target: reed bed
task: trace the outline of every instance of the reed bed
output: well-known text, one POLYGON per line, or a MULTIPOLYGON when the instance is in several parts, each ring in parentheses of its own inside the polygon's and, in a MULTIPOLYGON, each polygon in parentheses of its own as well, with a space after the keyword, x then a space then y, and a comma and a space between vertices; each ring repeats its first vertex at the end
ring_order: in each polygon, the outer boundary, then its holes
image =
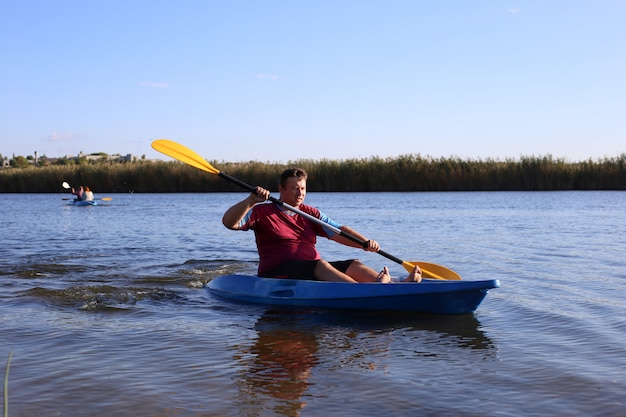
MULTIPOLYGON (((296 166, 306 169, 309 173, 308 190, 319 192, 439 191, 537 191, 560 190, 626 190, 626 154, 611 158, 571 162, 549 156, 523 157, 518 160, 440 158, 424 157, 418 154, 387 158, 374 157, 361 159, 331 160, 297 160, 286 164, 255 162, 236 163, 209 161, 216 168, 247 183, 276 190, 278 177, 284 168, 296 166)), ((75 165, 54 165, 38 167, 12 168, 0 170, 0 193, 33 193, 66 192, 60 185, 65 181, 73 186, 86 185, 97 193, 132 193, 213 192, 241 191, 241 189, 213 175, 176 161, 140 161, 131 163, 95 163, 75 165)))

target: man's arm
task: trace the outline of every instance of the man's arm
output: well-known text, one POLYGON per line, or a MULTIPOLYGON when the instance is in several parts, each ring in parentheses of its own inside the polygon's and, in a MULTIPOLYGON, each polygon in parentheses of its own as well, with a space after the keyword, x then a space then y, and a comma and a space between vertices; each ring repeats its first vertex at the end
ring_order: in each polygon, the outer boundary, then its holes
POLYGON ((361 246, 360 244, 342 236, 338 234, 333 235, 330 239, 339 243, 352 247, 359 248, 372 252, 378 252, 380 249, 380 245, 374 240, 370 240, 365 237, 359 233, 347 226, 339 226, 340 230, 361 240, 368 243, 366 247, 361 246))
POLYGON ((231 230, 235 230, 239 229, 239 223, 250 209, 257 203, 265 201, 269 196, 270 192, 262 187, 257 187, 257 193, 252 193, 245 199, 229 208, 224 214, 222 221, 224 225, 231 230))

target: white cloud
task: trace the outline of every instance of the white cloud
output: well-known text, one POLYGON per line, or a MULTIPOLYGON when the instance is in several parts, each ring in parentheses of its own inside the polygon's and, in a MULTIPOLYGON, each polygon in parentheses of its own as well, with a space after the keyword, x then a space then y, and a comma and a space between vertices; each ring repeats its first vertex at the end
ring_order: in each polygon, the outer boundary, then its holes
POLYGON ((513 8, 507 10, 508 13, 516 14, 521 13, 521 9, 513 8))
POLYGON ((53 132, 47 138, 49 141, 54 142, 67 142, 76 140, 78 137, 78 135, 65 133, 53 132))
POLYGON ((277 80, 279 77, 276 75, 262 74, 258 74, 257 73, 256 78, 260 79, 264 79, 277 80))

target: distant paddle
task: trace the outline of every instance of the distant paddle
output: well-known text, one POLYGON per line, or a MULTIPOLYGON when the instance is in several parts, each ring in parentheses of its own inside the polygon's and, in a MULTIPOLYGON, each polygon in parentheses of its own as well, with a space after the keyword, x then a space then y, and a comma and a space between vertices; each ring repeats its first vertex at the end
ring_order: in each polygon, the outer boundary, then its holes
MULTIPOLYGON (((94 200, 108 201, 112 201, 112 198, 106 197, 102 198, 94 198, 94 200)), ((73 198, 62 198, 62 200, 73 200, 73 198)))
MULTIPOLYGON (((173 158, 197 168, 218 176, 251 192, 256 192, 256 187, 221 172, 213 166, 197 153, 182 145, 167 139, 159 139, 152 142, 152 147, 158 151, 173 158)), ((454 271, 442 266, 430 263, 414 262, 404 261, 380 249, 377 253, 401 265, 409 272, 412 272, 417 264, 422 271, 424 277, 433 278, 443 280, 461 280, 460 275, 454 271)), ((276 204, 300 215, 312 221, 330 229, 334 232, 346 238, 365 247, 366 242, 337 228, 326 223, 315 217, 301 211, 275 198, 270 196, 269 200, 276 204)))

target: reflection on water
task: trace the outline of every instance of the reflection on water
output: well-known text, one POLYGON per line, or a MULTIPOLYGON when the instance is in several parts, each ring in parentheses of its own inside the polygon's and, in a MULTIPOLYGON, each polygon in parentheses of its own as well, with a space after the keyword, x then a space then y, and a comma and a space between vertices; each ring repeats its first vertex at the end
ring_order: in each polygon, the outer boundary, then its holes
POLYGON ((247 405, 253 409, 264 409, 274 411, 277 415, 296 416, 305 405, 302 396, 308 387, 312 367, 318 362, 317 354, 318 350, 318 336, 316 330, 302 325, 301 320, 298 316, 289 314, 285 315, 270 311, 260 317, 255 326, 257 336, 252 346, 246 351, 241 353, 241 358, 246 363, 243 368, 240 382, 242 395, 247 405))
MULTIPOLYGON (((483 358, 495 357, 496 345, 481 329, 479 321, 472 315, 449 317, 422 315, 410 317, 396 313, 385 314, 366 312, 355 312, 280 310, 267 310, 253 325, 257 337, 252 337, 253 343, 249 345, 238 345, 235 359, 240 363, 240 407, 251 410, 272 411, 275 415, 298 416, 307 403, 307 389, 312 385, 311 376, 316 366, 324 362, 327 369, 350 367, 375 372, 385 372, 390 357, 403 349, 402 342, 410 332, 420 338, 423 346, 428 345, 431 338, 437 346, 446 345, 450 347, 482 351, 483 358), (334 358, 332 364, 328 364, 329 358, 334 358)), ((437 354, 423 351, 422 356, 436 356, 437 354)))
POLYGON ((339 314, 329 310, 312 313, 320 321, 330 325, 350 328, 356 331, 378 334, 380 332, 402 331, 426 333, 436 333, 439 338, 448 340, 458 347, 481 350, 490 350, 494 348, 494 344, 481 328, 479 320, 474 314, 448 316, 397 312, 343 312, 339 314))

